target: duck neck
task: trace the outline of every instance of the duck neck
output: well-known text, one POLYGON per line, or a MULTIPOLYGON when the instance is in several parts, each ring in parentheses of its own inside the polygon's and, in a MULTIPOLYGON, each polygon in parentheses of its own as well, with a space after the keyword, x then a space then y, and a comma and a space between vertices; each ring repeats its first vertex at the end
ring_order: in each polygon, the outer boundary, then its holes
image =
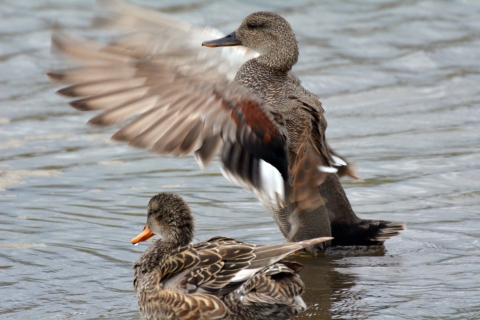
POLYGON ((182 210, 177 211, 177 219, 172 219, 169 225, 163 227, 163 231, 159 233, 162 235, 162 239, 158 240, 162 242, 162 246, 169 249, 173 250, 179 247, 185 246, 192 242, 194 234, 195 228, 195 224, 194 219, 191 213, 189 208, 184 208, 183 212, 182 210))
POLYGON ((155 245, 160 246, 162 247, 164 251, 169 253, 170 252, 175 250, 180 247, 188 245, 192 240, 193 238, 193 233, 186 230, 189 228, 185 228, 185 230, 179 230, 179 232, 174 234, 170 234, 167 236, 164 235, 163 237, 155 242, 155 245))
POLYGON ((172 241, 170 237, 170 239, 166 239, 162 238, 157 240, 148 248, 145 251, 140 258, 135 264, 134 267, 135 273, 144 274, 148 273, 156 269, 160 266, 163 259, 168 256, 177 249, 190 243, 187 238, 186 240, 181 242, 177 241, 172 241))
POLYGON ((158 232, 162 235, 161 239, 156 240, 143 254, 139 261, 144 262, 135 267, 140 267, 144 272, 148 272, 158 266, 160 261, 166 256, 167 256, 179 248, 188 245, 193 240, 194 228, 194 220, 191 215, 187 215, 185 219, 178 221, 171 225, 165 226, 163 232, 158 232))
POLYGON ((281 43, 265 53, 260 55, 257 59, 260 64, 264 65, 270 69, 286 73, 289 72, 298 60, 299 53, 296 39, 293 41, 286 41, 281 43))

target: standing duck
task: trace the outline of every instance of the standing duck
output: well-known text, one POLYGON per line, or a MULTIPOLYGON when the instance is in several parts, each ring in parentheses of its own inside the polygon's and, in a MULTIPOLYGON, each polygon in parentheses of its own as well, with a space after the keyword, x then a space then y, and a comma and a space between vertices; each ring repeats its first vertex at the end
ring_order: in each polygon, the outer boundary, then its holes
MULTIPOLYGON (((325 139, 326 122, 322 105, 316 96, 302 87, 299 80, 289 72, 298 59, 297 39, 289 23, 277 14, 269 12, 256 12, 246 17, 236 31, 220 39, 202 42, 204 47, 243 46, 233 48, 209 49, 200 47, 201 39, 218 36, 212 28, 199 29, 165 15, 122 2, 104 0, 103 4, 111 16, 103 19, 103 23, 129 33, 110 45, 103 45, 59 32, 53 33, 52 44, 54 50, 76 61, 77 66, 72 69, 47 74, 56 81, 74 84, 58 91, 61 95, 80 98, 69 103, 79 110, 104 110, 101 114, 91 119, 90 123, 103 126, 121 123, 133 117, 138 116, 114 134, 113 139, 127 142, 132 146, 149 149, 153 153, 180 156, 193 152, 201 167, 206 166, 219 148, 221 153, 222 171, 227 178, 245 188, 253 191, 275 220, 287 241, 298 241, 324 236, 334 236, 333 245, 379 245, 405 228, 403 223, 361 219, 355 215, 337 176, 336 171, 355 177, 354 173, 345 161, 331 150, 325 139), (228 51, 246 61, 233 78, 233 70, 238 67, 237 59, 229 59, 228 51)), ((314 252, 323 249, 326 242, 308 250, 314 252)))
POLYGON ((287 319, 307 309, 301 295, 305 287, 298 274, 302 265, 281 260, 295 251, 332 239, 328 238, 313 239, 295 243, 261 246, 223 237, 216 237, 200 243, 191 244, 194 234, 194 218, 190 209, 180 196, 161 192, 149 201, 147 222, 143 232, 130 241, 135 244, 148 239, 154 234, 161 234, 161 239, 155 241, 142 255, 134 265, 134 277, 133 284, 136 294, 141 315, 147 319, 287 319))

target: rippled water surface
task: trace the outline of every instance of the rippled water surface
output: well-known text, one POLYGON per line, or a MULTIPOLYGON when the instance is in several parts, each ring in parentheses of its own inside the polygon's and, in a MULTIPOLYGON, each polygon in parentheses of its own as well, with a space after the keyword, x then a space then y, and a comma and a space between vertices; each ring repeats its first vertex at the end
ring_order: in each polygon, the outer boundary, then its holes
MULTIPOLYGON (((326 111, 330 145, 361 167, 362 182, 344 181, 344 187, 358 215, 367 218, 405 221, 409 228, 402 235, 387 242, 384 254, 345 256, 340 253, 324 258, 299 260, 307 266, 301 274, 307 285, 305 299, 311 308, 298 318, 325 319, 479 319, 480 313, 480 3, 475 1, 391 1, 275 1, 257 2, 169 1, 144 3, 200 25, 211 25, 225 32, 232 32, 246 15, 259 9, 278 12, 291 22, 300 41, 301 57, 294 70, 306 87, 320 97, 326 111)), ((132 247, 128 241, 143 228, 147 202, 152 195, 164 191, 181 193, 192 206, 197 216, 197 240, 223 235, 264 244, 284 241, 276 226, 253 196, 228 182, 219 174, 218 161, 202 173, 192 157, 179 159, 161 158, 108 140, 113 131, 84 126, 92 114, 84 114, 70 108, 64 100, 53 93, 58 87, 48 81, 43 73, 59 65, 49 54, 50 30, 54 20, 76 31, 88 31, 90 19, 95 12, 94 1, 2 1, 0 9, 0 318, 11 319, 139 319, 131 281, 131 266, 148 244, 132 247)))

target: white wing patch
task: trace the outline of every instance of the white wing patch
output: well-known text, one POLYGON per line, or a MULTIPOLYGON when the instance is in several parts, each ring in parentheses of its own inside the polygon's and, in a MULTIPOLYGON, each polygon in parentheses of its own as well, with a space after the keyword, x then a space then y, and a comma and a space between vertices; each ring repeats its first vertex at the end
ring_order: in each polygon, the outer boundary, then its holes
POLYGON ((279 197, 280 199, 285 200, 284 182, 282 177, 279 171, 274 167, 268 163, 260 159, 260 169, 261 181, 262 189, 264 189, 268 192, 268 196, 272 199, 276 199, 279 197))
POLYGON ((275 208, 283 208, 285 205, 285 198, 284 181, 279 171, 274 167, 268 163, 260 159, 259 163, 260 187, 258 188, 239 176, 229 171, 222 165, 221 172, 226 179, 236 184, 249 191, 253 191, 259 200, 263 203, 268 203, 275 208))
POLYGON ((337 169, 333 167, 323 166, 319 166, 316 168, 321 171, 327 173, 336 173, 338 170, 337 169))
POLYGON ((308 308, 301 296, 295 296, 294 299, 297 303, 303 310, 302 311, 308 310, 306 309, 308 308))
POLYGON ((263 268, 261 268, 260 266, 260 268, 250 269, 243 269, 236 273, 234 277, 229 281, 231 282, 243 282, 251 278, 256 273, 263 268))
POLYGON ((332 159, 334 160, 334 164, 332 164, 338 167, 341 166, 346 166, 347 164, 344 160, 334 155, 332 155, 332 159))

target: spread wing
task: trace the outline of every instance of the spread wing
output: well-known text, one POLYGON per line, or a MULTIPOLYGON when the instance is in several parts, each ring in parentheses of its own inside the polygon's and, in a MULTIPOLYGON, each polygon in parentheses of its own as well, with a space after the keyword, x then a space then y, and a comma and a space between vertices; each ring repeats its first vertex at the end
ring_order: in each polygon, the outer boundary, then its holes
MULTIPOLYGON (((71 85, 58 91, 63 96, 78 98, 69 104, 82 111, 97 110, 103 111, 90 120, 91 124, 106 126, 130 121, 113 135, 113 139, 126 142, 135 147, 144 148, 161 155, 182 156, 193 151, 200 166, 205 167, 222 145, 222 159, 227 177, 247 189, 253 189, 260 198, 268 199, 275 207, 283 206, 283 181, 289 179, 284 130, 277 125, 274 119, 280 116, 270 107, 262 104, 261 100, 247 89, 232 80, 232 71, 237 65, 224 57, 225 49, 215 50, 200 47, 203 40, 217 36, 212 28, 199 29, 160 13, 147 10, 137 6, 115 1, 104 1, 103 4, 108 11, 108 16, 100 19, 101 23, 126 33, 110 44, 105 45, 57 31, 52 36, 52 49, 76 63, 72 69, 47 74, 54 80, 71 85), (229 152, 233 145, 238 152, 229 152), (243 161, 247 154, 248 161, 243 161)), ((238 57, 249 58, 255 55, 244 48, 228 48, 238 57)))

